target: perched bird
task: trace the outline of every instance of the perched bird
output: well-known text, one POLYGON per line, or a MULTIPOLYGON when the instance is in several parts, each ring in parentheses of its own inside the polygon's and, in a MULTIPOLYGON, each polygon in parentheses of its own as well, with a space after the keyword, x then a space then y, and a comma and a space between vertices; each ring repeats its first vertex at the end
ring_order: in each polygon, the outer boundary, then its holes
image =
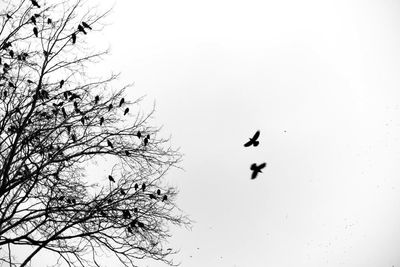
POLYGON ((124 112, 124 116, 129 112, 129 108, 126 108, 124 112))
POLYGON ((91 26, 86 23, 87 22, 82 22, 83 27, 87 28, 91 30, 92 30, 91 26))
POLYGON ((36 18, 37 17, 33 16, 31 18, 32 23, 35 25, 36 25, 36 18))
POLYGON ((115 183, 115 182, 114 178, 110 175, 109 174, 108 178, 111 182, 115 183))
POLYGON ((32 5, 38 8, 40 8, 40 6, 36 0, 31 0, 32 5))
POLYGON ((134 186, 135 190, 139 189, 138 188, 138 184, 136 182, 134 186))
POLYGON ((76 42, 76 33, 72 33, 71 35, 72 43, 75 44, 76 42))
POLYGON ((147 146, 148 142, 147 136, 145 139, 144 137, 144 146, 147 146))
POLYGON ((6 14, 7 19, 12 19, 12 16, 8 14, 6 14))
POLYGON ((84 28, 85 27, 81 27, 83 26, 79 24, 78 27, 78 31, 82 32, 86 35, 87 34, 84 28))
POLYGON ((124 103, 125 101, 123 97, 120 101, 119 106, 120 108, 124 103))
POLYGON ((52 24, 52 19, 50 18, 48 18, 47 21, 48 24, 52 24))
POLYGON ((150 139, 150 135, 149 134, 145 137, 148 139, 150 139))
POLYGON ((162 201, 164 201, 162 202, 167 201, 167 195, 164 195, 162 201))
POLYGON ((98 95, 96 95, 95 98, 94 102, 96 103, 94 104, 98 104, 99 100, 100 99, 98 95))
POLYGON ((120 191, 121 195, 126 195, 125 189, 124 191, 121 187, 120 191))
POLYGON ((113 105, 111 103, 108 108, 108 112, 109 111, 113 108, 113 105))
POLYGON ((10 57, 13 58, 14 56, 14 52, 15 51, 11 50, 9 52, 10 57))
POLYGON ((100 127, 102 125, 104 121, 104 117, 101 117, 100 120, 100 127))
POLYGON ((252 145, 254 146, 258 146, 259 145, 259 141, 257 141, 258 138, 260 134, 260 131, 258 130, 251 139, 250 137, 248 142, 243 145, 246 147, 248 147, 252 145))
POLYGON ((33 28, 33 32, 36 38, 37 36, 38 38, 38 31, 37 27, 35 27, 33 28))
POLYGON ((111 147, 112 149, 113 147, 112 143, 108 140, 107 141, 107 145, 111 147))
POLYGON ((142 191, 145 191, 146 187, 145 183, 143 183, 141 189, 142 187, 142 191))
POLYGON ((142 136, 140 131, 137 132, 137 136, 140 140, 141 136, 142 136))
POLYGON ((252 173, 251 179, 255 179, 257 177, 258 173, 262 173, 262 171, 261 170, 266 167, 266 163, 263 163, 257 166, 257 164, 255 163, 253 163, 250 168, 253 172, 252 173))
POLYGON ((33 81, 29 79, 26 81, 31 84, 33 83, 33 81))
POLYGON ((161 190, 159 188, 157 191, 157 195, 160 195, 161 194, 161 190))
POLYGON ((60 88, 62 88, 65 82, 63 79, 60 81, 60 88))

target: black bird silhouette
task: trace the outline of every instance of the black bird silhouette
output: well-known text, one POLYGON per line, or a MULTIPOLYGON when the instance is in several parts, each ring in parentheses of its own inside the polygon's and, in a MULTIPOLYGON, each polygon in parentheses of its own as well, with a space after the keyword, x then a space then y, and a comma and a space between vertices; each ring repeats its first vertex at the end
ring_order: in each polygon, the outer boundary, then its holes
POLYGON ((163 202, 168 200, 166 199, 168 198, 167 195, 164 195, 162 200, 163 202))
POLYGON ((35 27, 33 28, 33 32, 36 38, 37 36, 38 38, 38 31, 37 27, 35 27))
POLYGON ((138 185, 136 182, 134 186, 135 190, 137 190, 139 186, 138 185))
POLYGON ((32 23, 35 25, 36 25, 36 18, 37 17, 33 16, 31 18, 32 23))
POLYGON ((108 140, 107 141, 107 145, 111 147, 113 150, 113 147, 112 143, 108 140))
POLYGON ((104 117, 101 117, 100 120, 100 127, 102 125, 104 121, 104 117))
POLYGON ((29 79, 26 81, 31 84, 33 83, 33 81, 29 79))
POLYGON ((121 195, 126 195, 125 189, 124 191, 121 187, 120 191, 121 195))
POLYGON ((114 178, 110 175, 109 174, 108 178, 111 182, 115 183, 115 182, 114 178))
POLYGON ((60 88, 62 88, 65 82, 63 79, 60 81, 60 88))
POLYGON ((91 26, 86 23, 87 22, 82 22, 83 27, 87 28, 91 30, 92 30, 91 26))
POLYGON ((110 111, 113 107, 113 105, 111 104, 109 104, 108 111, 110 111))
POLYGON ((10 57, 13 58, 14 56, 14 52, 15 51, 11 50, 9 52, 10 57))
POLYGON ((246 147, 248 147, 252 145, 254 146, 258 146, 259 145, 259 141, 257 141, 258 138, 260 134, 260 131, 258 130, 251 139, 250 137, 248 142, 243 145, 246 147))
POLYGON ((48 18, 47 21, 48 24, 52 24, 52 19, 50 18, 48 18))
POLYGON ((147 146, 148 142, 147 136, 145 139, 144 137, 144 146, 147 146))
POLYGON ((12 19, 12 16, 8 14, 6 14, 7 19, 12 19))
POLYGON ((120 101, 119 106, 120 108, 124 103, 125 101, 123 97, 120 101))
POLYGON ((149 134, 145 137, 148 139, 150 139, 150 135, 149 134))
POLYGON ((266 163, 263 163, 257 166, 256 162, 255 164, 254 162, 250 167, 251 171, 252 169, 252 174, 251 179, 255 179, 257 177, 258 173, 262 173, 262 171, 261 170, 266 167, 266 163))
POLYGON ((32 5, 38 8, 40 8, 40 6, 36 0, 31 0, 32 5))
POLYGON ((140 140, 141 136, 142 136, 140 131, 137 132, 137 136, 140 140))
POLYGON ((98 95, 96 95, 95 98, 94 102, 95 100, 95 104, 98 104, 99 100, 100 99, 98 95))
POLYGON ((82 32, 86 35, 87 34, 84 28, 84 27, 81 26, 83 25, 78 25, 78 31, 82 32))
POLYGON ((161 194, 161 190, 159 188, 157 191, 158 196, 159 195, 161 194))
POLYGON ((71 35, 72 43, 75 44, 76 42, 76 33, 72 33, 71 35))
POLYGON ((142 191, 145 191, 146 187, 145 183, 143 183, 142 186, 142 191))
POLYGON ((124 116, 129 112, 129 108, 126 108, 124 112, 124 116))

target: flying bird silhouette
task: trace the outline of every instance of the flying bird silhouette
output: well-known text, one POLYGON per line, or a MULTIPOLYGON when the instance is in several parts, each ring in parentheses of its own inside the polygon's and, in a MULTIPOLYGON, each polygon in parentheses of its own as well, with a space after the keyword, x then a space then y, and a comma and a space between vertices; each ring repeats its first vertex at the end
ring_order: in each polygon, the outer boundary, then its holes
POLYGON ((119 106, 120 108, 124 103, 125 101, 123 97, 120 101, 119 106))
POLYGON ((83 25, 78 25, 78 31, 82 32, 86 35, 87 34, 84 28, 84 27, 81 26, 83 25))
POLYGON ((37 27, 35 27, 33 28, 33 32, 36 38, 37 36, 38 38, 38 31, 37 27))
POLYGON ((115 182, 114 178, 110 175, 109 174, 108 178, 111 182, 115 183, 115 182))
POLYGON ((38 8, 40 8, 40 6, 36 0, 31 0, 32 5, 38 8))
POLYGON ((72 43, 75 44, 76 42, 76 33, 72 33, 71 35, 72 43))
POLYGON ((248 142, 243 145, 246 147, 248 147, 252 145, 254 146, 258 146, 259 145, 259 141, 257 141, 257 140, 260 135, 260 131, 258 130, 251 139, 250 137, 248 142))
POLYGON ((92 30, 91 26, 86 23, 87 22, 82 22, 83 27, 87 28, 91 30, 92 30))
POLYGON ((251 171, 252 169, 252 174, 251 179, 255 179, 257 177, 258 173, 262 173, 262 171, 261 170, 266 167, 266 163, 263 163, 257 166, 256 162, 255 164, 254 162, 250 167, 251 171))
POLYGON ((129 108, 126 108, 124 112, 124 116, 129 112, 129 108))

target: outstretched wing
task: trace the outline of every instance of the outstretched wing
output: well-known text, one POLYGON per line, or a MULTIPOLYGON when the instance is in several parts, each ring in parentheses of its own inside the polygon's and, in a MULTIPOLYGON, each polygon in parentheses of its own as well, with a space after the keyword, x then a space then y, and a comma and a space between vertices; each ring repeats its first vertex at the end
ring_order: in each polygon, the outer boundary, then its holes
POLYGON ((253 141, 251 138, 249 141, 244 144, 244 147, 248 147, 252 145, 253 141))
POLYGON ((250 170, 256 170, 257 169, 257 165, 254 163, 250 166, 250 170))
POLYGON ((254 170, 253 171, 251 177, 251 179, 255 179, 257 177, 258 171, 254 170))
POLYGON ((260 170, 266 167, 266 163, 265 162, 261 164, 258 166, 258 169, 260 170))
POLYGON ((257 140, 257 139, 260 135, 260 131, 258 130, 254 135, 252 139, 257 140))

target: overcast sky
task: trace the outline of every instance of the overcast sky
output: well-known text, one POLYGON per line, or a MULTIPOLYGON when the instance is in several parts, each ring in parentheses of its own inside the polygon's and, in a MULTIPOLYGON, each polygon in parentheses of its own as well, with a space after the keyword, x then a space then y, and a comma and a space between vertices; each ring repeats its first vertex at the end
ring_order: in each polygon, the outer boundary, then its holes
MULTIPOLYGON (((173 228, 171 246, 182 250, 175 258, 182 266, 255 267, 319 267, 324 266, 373 267, 400 266, 400 92, 400 9, 398 1, 309 1, 165 0, 115 1, 113 13, 106 20, 111 23, 101 34, 103 44, 111 46, 111 55, 107 60, 107 69, 122 72, 121 81, 136 83, 127 95, 132 99, 147 94, 143 108, 156 101, 154 124, 164 126, 162 133, 172 137, 172 143, 185 154, 182 166, 186 171, 173 171, 165 178, 180 189, 178 206, 195 221, 191 230, 173 228), (266 161, 268 165, 256 180, 250 180, 250 164, 266 161), (262 130, 258 147, 244 148, 243 144, 258 130, 262 130)), ((149 262, 147 266, 164 267, 161 263, 149 262)))

